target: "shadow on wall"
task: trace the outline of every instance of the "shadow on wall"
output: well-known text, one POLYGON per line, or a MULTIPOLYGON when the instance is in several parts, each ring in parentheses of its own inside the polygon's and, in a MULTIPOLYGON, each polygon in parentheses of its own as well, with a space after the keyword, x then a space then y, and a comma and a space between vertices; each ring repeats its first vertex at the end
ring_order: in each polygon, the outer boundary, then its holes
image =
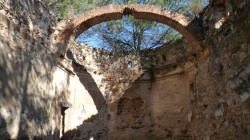
POLYGON ((0 114, 0 134, 2 139, 7 140, 11 139, 9 133, 8 134, 6 127, 7 129, 7 125, 3 116, 0 114))
POLYGON ((97 139, 107 139, 107 111, 107 105, 105 100, 95 81, 90 73, 81 65, 77 63, 73 56, 72 52, 69 49, 66 56, 73 61, 73 67, 74 71, 79 78, 82 84, 91 96, 93 100, 98 111, 98 114, 92 116, 88 119, 86 120, 79 126, 75 129, 67 132, 64 135, 62 139, 66 140, 77 139, 88 139, 92 138, 97 139))
MULTIPOLYGON (((110 117, 111 117, 108 113, 107 102, 106 104, 105 98, 104 98, 91 73, 88 72, 85 67, 77 63, 70 49, 67 52, 67 57, 72 60, 72 64, 74 72, 76 73, 77 77, 79 77, 81 83, 85 88, 91 96, 98 111, 98 114, 92 116, 88 119, 84 120, 82 124, 77 127, 76 129, 68 131, 65 133, 62 139, 66 140, 77 139, 84 139, 88 140, 92 138, 97 139, 107 139, 109 138, 108 133, 108 123, 110 123, 110 117)), ((139 112, 139 115, 136 111, 140 110, 143 105, 143 101, 139 98, 135 98, 130 101, 126 104, 126 108, 135 105, 139 105, 139 107, 136 107, 136 110, 131 110, 127 108, 125 110, 125 115, 123 115, 123 121, 125 120, 126 116, 128 116, 132 118, 133 122, 129 122, 130 127, 131 126, 135 128, 132 129, 136 129, 141 127, 141 123, 143 119, 144 118, 139 116, 144 113, 139 112), (138 119, 134 119, 132 115, 136 114, 138 115, 134 117, 139 117, 138 119), (136 122, 136 124, 132 123, 136 122)), ((121 93, 126 92, 128 92, 126 91, 132 87, 125 85, 124 85, 124 86, 128 88, 121 93)), ((130 119, 129 119, 122 123, 128 123, 127 121, 132 120, 130 119)), ((118 92, 122 92, 120 91, 113 91, 113 93, 118 92)), ((117 136, 119 135, 116 130, 117 136)), ((128 75, 126 76, 130 76, 132 75, 128 75)))
MULTIPOLYGON (((36 138, 49 140, 50 139, 54 139, 59 131, 57 125, 57 120, 60 120, 57 112, 60 111, 59 104, 57 101, 65 99, 68 95, 68 91, 66 89, 64 92, 53 85, 54 80, 52 67, 55 67, 52 60, 53 54, 48 53, 43 40, 50 37, 50 33, 49 35, 42 34, 40 38, 31 36, 34 34, 30 33, 30 38, 24 38, 18 33, 10 30, 11 24, 9 21, 7 27, 8 28, 0 27, 0 99, 0 119, 1 123, 0 128, 1 130, 0 137, 6 139, 36 139, 36 138), (41 44, 37 43, 39 39, 41 44)), ((17 8, 21 8, 19 1, 13 1, 10 6, 11 12, 18 12, 17 8)), ((29 1, 30 4, 28 7, 32 7, 36 4, 27 0, 25 2, 29 1)), ((66 85, 67 84, 61 85, 62 87, 66 85)), ((53 46, 46 46, 49 48, 53 46)))
MULTIPOLYGON (((39 132, 34 131, 35 130, 39 131, 43 131, 43 125, 50 122, 54 116, 52 117, 49 113, 54 111, 54 97, 48 95, 46 88, 42 88, 39 86, 47 86, 45 82, 51 81, 52 77, 44 71, 47 67, 48 62, 41 56, 37 56, 41 58, 33 58, 29 57, 31 52, 26 49, 33 49, 31 48, 25 47, 25 50, 18 49, 22 50, 19 52, 15 50, 16 48, 12 49, 8 50, 10 46, 10 42, 5 42, 1 39, 1 43, 4 44, 0 49, 2 53, 0 56, 0 92, 1 114, 5 114, 5 120, 7 124, 8 130, 12 138, 21 138, 27 133, 31 133, 31 135, 35 135, 39 132), (33 129, 33 134, 30 132, 29 127, 33 129), (37 85, 40 80, 41 85, 37 85), (40 63, 36 61, 45 62, 38 64, 40 63), (20 134, 20 131, 25 132, 20 134), (16 55, 16 58, 12 58, 16 55), (42 60, 35 60, 40 59, 42 60)), ((14 39, 13 43, 19 42, 14 39)), ((52 128, 48 128, 52 133, 52 128)))

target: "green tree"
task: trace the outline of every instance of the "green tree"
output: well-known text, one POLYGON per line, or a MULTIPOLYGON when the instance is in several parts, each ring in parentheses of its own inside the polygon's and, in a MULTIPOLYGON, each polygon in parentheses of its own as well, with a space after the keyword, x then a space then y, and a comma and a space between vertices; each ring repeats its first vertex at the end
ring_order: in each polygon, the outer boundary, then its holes
POLYGON ((45 1, 50 8, 51 9, 60 17, 63 18, 68 18, 72 16, 72 15, 76 15, 92 8, 93 8, 94 4, 95 1, 93 0, 45 0, 45 1))
MULTIPOLYGON (((135 19, 131 16, 125 16, 122 20, 118 21, 111 21, 100 24, 93 27, 79 36, 78 40, 84 42, 88 41, 92 42, 92 39, 97 40, 94 44, 98 44, 99 47, 104 48, 111 50, 115 49, 122 50, 136 50, 138 51, 144 49, 148 49, 158 47, 164 44, 169 41, 178 39, 182 37, 178 32, 171 28, 166 25, 157 22, 151 21, 139 20, 135 19)), ((156 5, 164 7, 173 10, 182 14, 185 13, 189 13, 189 17, 192 18, 197 14, 197 9, 194 13, 194 10, 188 8, 194 8, 189 5, 199 4, 204 2, 204 0, 191 0, 187 1, 179 0, 113 0, 112 4, 120 5, 125 4, 125 5, 132 4, 143 4, 156 5)))
MULTIPOLYGON (((171 28, 166 25, 154 21, 136 20, 131 16, 127 16, 122 19, 123 20, 105 22, 95 26, 86 31, 79 36, 77 40, 81 42, 86 43, 90 42, 92 46, 93 45, 111 50, 115 49, 122 50, 138 50, 153 48, 160 46, 169 41, 181 38, 180 34, 171 28)), ((74 17, 74 15, 78 15, 93 8, 111 4, 117 5, 140 4, 145 4, 161 6, 171 10, 175 11, 188 17, 193 18, 203 9, 205 0, 146 0, 47 0, 49 7, 53 8, 55 13, 62 17, 74 17)))

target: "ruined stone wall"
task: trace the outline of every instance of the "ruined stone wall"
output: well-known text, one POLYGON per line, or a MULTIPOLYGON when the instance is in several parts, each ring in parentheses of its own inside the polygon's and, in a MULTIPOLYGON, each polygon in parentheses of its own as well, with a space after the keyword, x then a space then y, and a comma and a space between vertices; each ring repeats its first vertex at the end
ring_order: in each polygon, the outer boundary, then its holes
POLYGON ((110 95, 103 95, 108 96, 107 100, 119 99, 122 93, 127 89, 121 90, 121 94, 116 97, 117 90, 119 90, 123 87, 127 87, 130 85, 124 85, 124 83, 131 83, 142 75, 145 71, 152 73, 156 72, 165 73, 175 70, 178 66, 182 65, 186 62, 191 60, 195 61, 195 56, 194 52, 188 43, 183 39, 182 39, 175 42, 171 42, 161 47, 155 49, 149 50, 143 50, 139 53, 134 51, 109 51, 102 49, 95 48, 88 46, 84 44, 76 43, 72 44, 67 54, 67 59, 81 67, 76 71, 83 71, 91 73, 91 75, 102 75, 102 83, 109 83, 106 87, 106 91, 114 92, 110 95), (121 84, 121 86, 118 85, 121 84))
POLYGON ((73 43, 70 47, 69 51, 67 53, 68 58, 72 60, 74 58, 77 63, 84 66, 87 71, 98 73, 122 73, 123 71, 127 71, 131 70, 135 73, 139 73, 139 70, 146 71, 152 69, 159 69, 162 67, 169 65, 169 67, 183 62, 191 57, 195 54, 191 47, 184 38, 174 42, 170 42, 160 47, 154 49, 144 50, 140 52, 130 51, 117 51, 115 50, 110 52, 106 50, 92 47, 82 43, 73 43), (92 65, 93 62, 96 65, 92 65))
MULTIPOLYGON (((179 67, 175 70, 170 72, 165 73, 161 73, 155 74, 155 79, 152 79, 150 73, 146 73, 141 77, 134 82, 132 84, 122 95, 120 99, 108 105, 109 121, 108 125, 109 139, 161 139, 175 137, 184 133, 187 125, 188 125, 188 116, 190 112, 190 107, 191 101, 189 93, 189 85, 195 77, 195 68, 187 72, 183 72, 184 69, 179 67)), ((190 64, 185 67, 190 67, 190 64)))
MULTIPOLYGON (((210 12, 216 9, 220 9, 220 13, 228 17, 218 30, 216 24, 210 25, 210 29, 214 29, 214 33, 210 37, 211 48, 209 57, 198 61, 198 67, 197 76, 195 80, 195 100, 192 106, 192 117, 187 133, 191 135, 192 139, 199 139, 203 138, 208 139, 249 139, 249 107, 250 91, 249 87, 250 65, 250 56, 249 43, 250 39, 249 28, 250 19, 249 12, 249 2, 244 0, 234 1, 229 0, 227 1, 215 1, 210 4, 210 12)), ((215 17, 211 14, 207 17, 212 19, 215 17)), ((217 13, 217 18, 221 19, 217 13)), ((218 10, 213 13, 216 14, 218 10)))
MULTIPOLYGON (((0 2, 0 33, 1 31, 0 40, 0 118, 0 134, 3 139, 39 138, 52 139, 56 128, 55 115, 55 104, 56 92, 60 92, 53 86, 52 62, 51 64, 52 57, 49 53, 51 44, 49 40, 50 37, 47 26, 55 24, 55 23, 51 18, 48 11, 39 2, 31 3, 33 1, 8 1, 5 0, 0 2)), ((67 95, 56 93, 62 97, 67 95)))
POLYGON ((0 135, 1 139, 59 139, 63 132, 63 127, 65 132, 73 128, 82 123, 80 118, 66 117, 64 124, 62 122, 62 116, 60 102, 68 102, 72 103, 72 107, 65 112, 67 117, 68 114, 78 114, 79 110, 86 102, 91 104, 85 106, 85 110, 89 113, 83 115, 87 118, 98 112, 92 98, 82 84, 78 77, 68 71, 63 67, 57 64, 57 57, 56 52, 58 49, 54 42, 55 36, 60 25, 57 21, 57 19, 46 7, 43 3, 36 0, 25 0, 19 1, 5 0, 0 2, 0 135))
MULTIPOLYGON (((107 107, 102 107, 98 109, 98 114, 86 119, 84 118, 85 114, 75 114, 75 118, 82 118, 82 124, 77 127, 77 129, 67 132, 65 136, 66 139, 88 139, 92 137, 98 139, 102 138, 115 139, 163 138, 175 136, 181 134, 188 122, 188 115, 190 112, 190 105, 189 86, 195 75, 195 68, 191 59, 195 61, 191 47, 185 41, 181 40, 178 42, 170 43, 156 49, 143 51, 139 54, 132 52, 109 52, 105 50, 91 47, 77 43, 73 44, 67 54, 68 61, 72 61, 73 70, 90 93, 93 99, 98 98, 103 98, 106 102, 107 107), (92 90, 93 85, 97 86, 92 90), (131 62, 131 67, 127 66, 131 62), (93 126, 98 124, 98 128, 93 126), (88 80, 92 77, 92 80, 88 80), (99 77, 97 81, 96 77, 99 77)), ((88 111, 81 110, 87 114, 88 111)))
POLYGON ((186 136, 185 131, 188 124, 188 116, 190 113, 190 106, 191 102, 190 91, 190 85, 193 81, 194 77, 195 77, 196 69, 192 63, 187 62, 184 67, 179 67, 172 71, 165 74, 159 73, 154 75, 156 80, 152 84, 152 98, 151 98, 153 114, 154 135, 158 138, 174 138, 181 137, 185 138, 186 136))
POLYGON ((59 64, 56 52, 60 50, 54 41, 61 23, 56 23, 57 19, 39 1, 27 0, 2 0, 0 4, 0 94, 0 137, 6 139, 33 139, 37 138, 46 139, 57 139, 62 135, 66 139, 197 139, 247 139, 249 135, 249 75, 249 51, 249 3, 244 0, 235 1, 231 0, 211 0, 209 5, 200 16, 206 39, 200 42, 205 52, 196 55, 185 40, 180 40, 152 50, 145 50, 140 53, 130 52, 110 52, 75 43, 72 44, 70 49, 65 56, 61 56, 59 64), (71 103, 72 107, 63 112, 61 112, 60 102, 71 103))
MULTIPOLYGON (((207 38, 201 42, 204 48, 208 49, 200 56, 193 55, 192 51, 181 49, 177 51, 173 51, 174 49, 159 48, 147 53, 142 54, 139 60, 141 68, 150 68, 154 72, 145 74, 134 82, 128 85, 122 84, 122 80, 112 84, 113 90, 107 90, 111 95, 113 103, 108 104, 108 131, 110 139, 127 138, 152 138, 174 138, 197 139, 238 139, 247 139, 249 136, 249 51, 249 6, 246 1, 234 1, 227 0, 223 1, 212 1, 200 16, 203 21, 203 26, 207 38), (179 69, 185 70, 187 74, 164 78, 160 78, 172 73, 179 72, 179 69), (146 74, 151 79, 155 79, 155 81, 137 82, 143 79, 146 74), (189 71, 185 64, 194 68, 189 71), (121 93, 116 98, 116 93, 121 93), (126 90, 118 90, 125 87, 126 90), (185 54, 183 57, 179 54, 185 54)), ((103 63, 99 66, 105 66, 108 62, 103 63)), ((104 72, 108 71, 106 66, 104 72)))

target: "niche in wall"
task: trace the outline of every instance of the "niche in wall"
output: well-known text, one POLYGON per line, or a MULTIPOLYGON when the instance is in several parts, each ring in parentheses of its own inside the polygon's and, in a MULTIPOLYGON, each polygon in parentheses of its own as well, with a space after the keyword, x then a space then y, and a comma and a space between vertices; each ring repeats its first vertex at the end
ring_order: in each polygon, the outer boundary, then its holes
POLYGON ((120 99, 117 105, 116 119, 118 123, 117 122, 119 128, 118 129, 130 128, 134 129, 138 129, 142 127, 143 127, 143 120, 145 116, 145 114, 144 101, 140 98, 138 97, 131 99, 124 97, 120 99))

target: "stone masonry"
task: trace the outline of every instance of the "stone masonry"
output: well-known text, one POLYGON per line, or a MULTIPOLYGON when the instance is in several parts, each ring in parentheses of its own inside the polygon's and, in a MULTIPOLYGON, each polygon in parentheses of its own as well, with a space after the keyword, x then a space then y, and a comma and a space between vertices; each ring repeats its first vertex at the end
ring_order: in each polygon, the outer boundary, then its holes
POLYGON ((0 5, 0 138, 5 140, 12 139, 22 140, 37 139, 52 140, 56 139, 103 140, 143 140, 174 139, 207 140, 250 139, 250 133, 250 52, 249 48, 250 34, 250 7, 248 0, 210 0, 208 5, 198 17, 191 21, 178 14, 159 7, 143 5, 113 6, 102 7, 84 14, 71 21, 60 20, 50 12, 42 2, 37 0, 1 0, 0 5), (154 20, 168 25, 174 28, 182 34, 184 38, 150 50, 143 50, 139 53, 131 51, 110 51, 96 48, 75 42, 74 39, 82 32, 96 24, 106 21, 119 19, 129 14, 138 19, 154 20))

